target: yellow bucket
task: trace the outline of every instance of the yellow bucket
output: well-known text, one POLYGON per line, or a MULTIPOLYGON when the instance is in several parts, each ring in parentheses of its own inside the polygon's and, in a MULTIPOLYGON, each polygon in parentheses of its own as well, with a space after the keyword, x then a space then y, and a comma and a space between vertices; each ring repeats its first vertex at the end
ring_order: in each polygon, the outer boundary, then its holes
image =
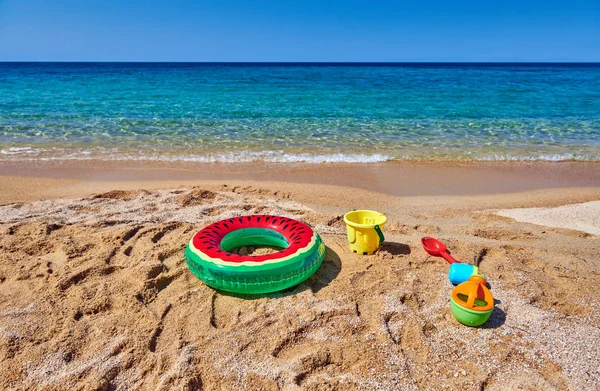
POLYGON ((367 210, 355 210, 345 214, 344 219, 347 229, 347 237, 351 248, 354 252, 365 255, 369 254, 373 254, 384 240, 382 229, 388 218, 383 214, 375 211, 367 210))

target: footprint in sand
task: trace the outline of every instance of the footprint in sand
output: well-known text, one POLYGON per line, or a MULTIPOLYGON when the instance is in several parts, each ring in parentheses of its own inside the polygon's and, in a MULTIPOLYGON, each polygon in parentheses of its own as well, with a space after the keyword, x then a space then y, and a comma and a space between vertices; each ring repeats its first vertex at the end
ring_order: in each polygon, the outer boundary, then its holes
POLYGON ((219 329, 230 328, 236 325, 239 321, 241 313, 239 302, 241 299, 231 296, 225 295, 215 292, 212 297, 210 324, 213 327, 219 329))

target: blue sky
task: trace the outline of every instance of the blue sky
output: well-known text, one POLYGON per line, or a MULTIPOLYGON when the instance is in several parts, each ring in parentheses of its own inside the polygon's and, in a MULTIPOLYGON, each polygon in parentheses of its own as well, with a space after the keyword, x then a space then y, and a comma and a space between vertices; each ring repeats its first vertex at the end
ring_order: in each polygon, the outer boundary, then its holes
POLYGON ((600 1, 511 1, 451 1, 447 0, 379 1, 348 0, 344 1, 293 1, 167 0, 161 1, 145 0, 0 0, 0 61, 600 61, 600 1))

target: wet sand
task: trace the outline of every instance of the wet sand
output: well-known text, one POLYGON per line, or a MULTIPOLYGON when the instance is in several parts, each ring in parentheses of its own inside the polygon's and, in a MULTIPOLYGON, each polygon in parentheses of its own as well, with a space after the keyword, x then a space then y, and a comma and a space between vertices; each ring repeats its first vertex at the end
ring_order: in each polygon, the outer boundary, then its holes
POLYGON ((0 163, 0 175, 14 178, 4 182, 4 188, 0 194, 0 201, 10 201, 10 196, 21 192, 21 196, 32 200, 45 194, 59 195, 61 189, 66 192, 76 190, 78 184, 83 187, 107 189, 106 181, 132 186, 158 186, 201 181, 274 182, 324 184, 358 188, 396 196, 471 195, 508 193, 545 189, 600 186, 600 162, 488 162, 426 161, 398 161, 368 164, 300 164, 248 163, 234 164, 204 163, 72 161, 16 162, 5 161, 0 163), (40 186, 26 187, 32 182, 18 180, 13 177, 29 177, 43 178, 44 184, 50 178, 63 180, 54 182, 54 186, 40 186))

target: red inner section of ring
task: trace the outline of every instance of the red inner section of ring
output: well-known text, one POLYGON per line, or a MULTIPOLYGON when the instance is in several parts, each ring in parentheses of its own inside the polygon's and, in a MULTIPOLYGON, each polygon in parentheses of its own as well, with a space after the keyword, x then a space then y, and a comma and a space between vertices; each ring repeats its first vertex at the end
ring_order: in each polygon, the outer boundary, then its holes
POLYGON ((240 216, 217 222, 206 227, 197 233, 192 240, 194 247, 210 257, 222 259, 224 261, 237 263, 246 261, 257 262, 279 259, 290 255, 307 246, 311 241, 313 234, 313 230, 305 224, 299 221, 281 216, 259 215, 251 216, 240 216), (278 232, 284 236, 289 243, 289 247, 276 253, 254 256, 244 256, 228 252, 222 250, 220 245, 222 238, 230 232, 246 228, 261 228, 270 229, 278 232))

